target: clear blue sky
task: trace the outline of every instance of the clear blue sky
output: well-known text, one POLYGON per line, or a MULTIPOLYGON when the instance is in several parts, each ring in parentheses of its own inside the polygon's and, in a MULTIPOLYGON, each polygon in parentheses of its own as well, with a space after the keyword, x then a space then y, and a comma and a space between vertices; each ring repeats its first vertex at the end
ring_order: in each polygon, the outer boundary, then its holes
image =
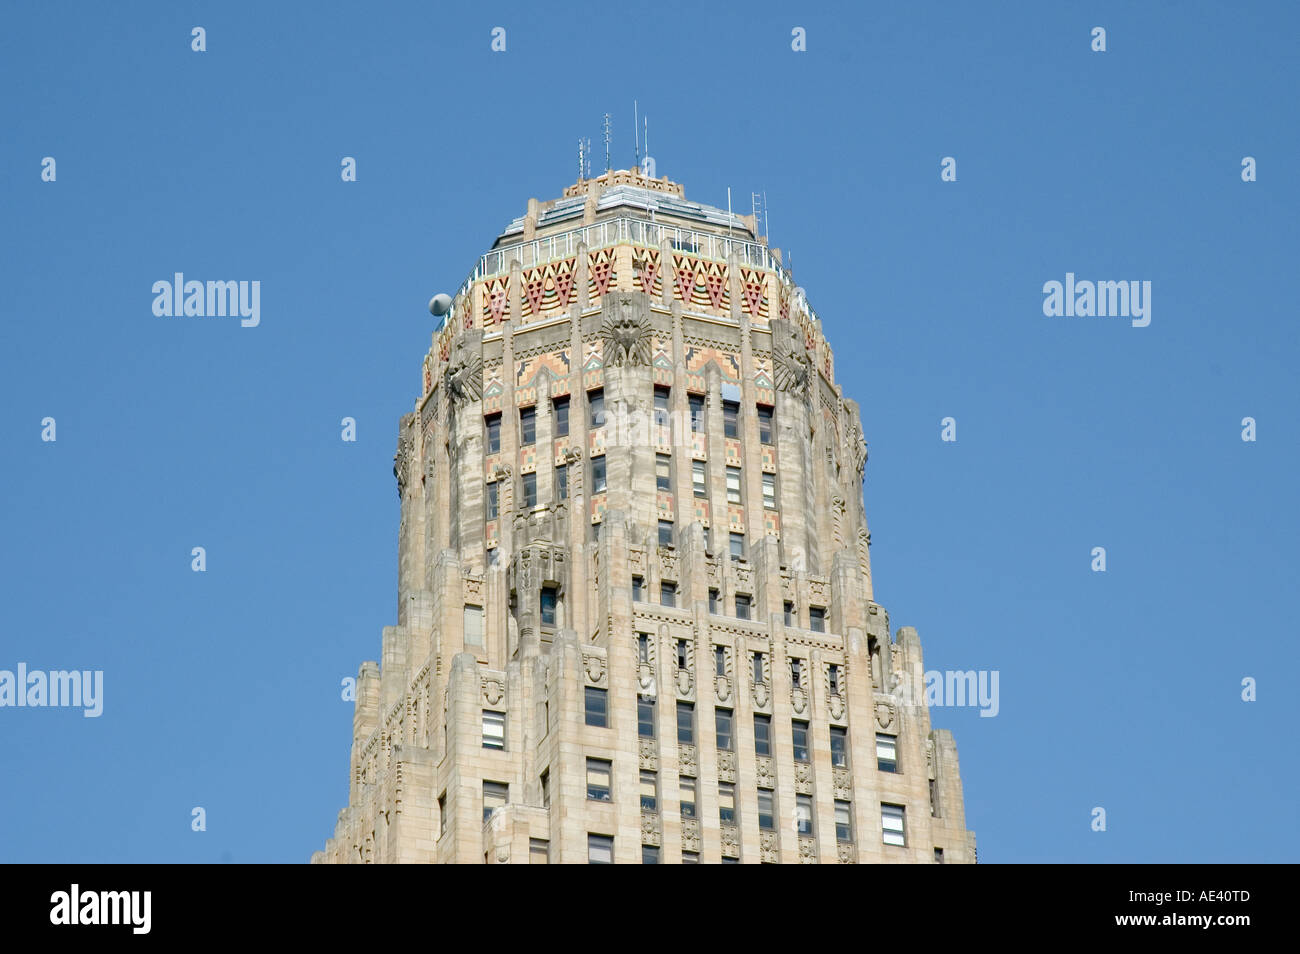
POLYGON ((104 669, 105 713, 0 708, 0 861, 303 861, 326 840, 346 799, 351 712, 338 683, 380 652, 380 627, 395 622, 397 499, 391 468, 399 416, 413 407, 431 329, 429 295, 452 290, 528 197, 553 198, 575 178, 577 137, 601 141, 601 114, 613 113, 615 166, 632 164, 632 98, 647 115, 657 168, 711 205, 766 189, 773 235, 825 323, 845 393, 862 403, 876 592, 895 624, 919 628, 929 668, 1000 671, 1001 714, 936 709, 934 723, 954 730, 981 861, 1297 861, 1296 748, 1297 402, 1297 7, 1291 3, 749 4, 741 14, 670 2, 562 10, 559 4, 9 4, 0 13, 0 234, 4 243, 0 367, 0 667, 104 669), (192 278, 260 280, 261 326, 153 316, 151 285, 179 271, 192 278), (1152 281, 1152 322, 1043 317, 1043 282, 1079 278, 1152 281), (356 157, 359 182, 340 182, 341 157, 356 157), (207 548, 208 572, 190 572, 191 547, 207 548), (940 182, 941 157, 957 158, 958 181, 940 182), (958 419, 957 443, 940 442, 942 417, 958 419), (1108 52, 1090 51, 1090 29, 1106 27, 1108 52), (507 28, 507 52, 489 51, 492 27, 507 28), (1242 156, 1258 159, 1258 182, 1241 181, 1242 156), (339 440, 344 415, 358 420, 356 444, 339 440), (1090 571, 1092 547, 1107 548, 1107 573, 1090 571), (207 28, 207 53, 189 49, 194 25, 207 28), (1257 418, 1258 442, 1240 440, 1242 417, 1257 418), (1258 678, 1258 702, 1240 701, 1245 676, 1258 678), (807 52, 790 51, 792 27, 807 29, 807 52), (192 807, 206 808, 208 831, 190 831, 192 807), (57 443, 40 441, 43 417, 57 419, 57 443), (1092 807, 1107 809, 1107 832, 1090 830, 1092 807), (57 181, 40 181, 44 156, 57 159, 57 181))

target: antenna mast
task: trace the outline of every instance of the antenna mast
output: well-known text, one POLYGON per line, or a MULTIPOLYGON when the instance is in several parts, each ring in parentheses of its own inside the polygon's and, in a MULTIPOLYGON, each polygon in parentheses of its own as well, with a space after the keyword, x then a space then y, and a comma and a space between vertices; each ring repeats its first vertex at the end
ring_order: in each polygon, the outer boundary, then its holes
POLYGON ((638 112, 638 103, 634 98, 634 128, 635 150, 635 169, 640 170, 640 124, 638 112))
POLYGON ((606 171, 611 170, 610 159, 611 127, 611 122, 609 113, 604 113, 604 134, 606 167, 606 171))

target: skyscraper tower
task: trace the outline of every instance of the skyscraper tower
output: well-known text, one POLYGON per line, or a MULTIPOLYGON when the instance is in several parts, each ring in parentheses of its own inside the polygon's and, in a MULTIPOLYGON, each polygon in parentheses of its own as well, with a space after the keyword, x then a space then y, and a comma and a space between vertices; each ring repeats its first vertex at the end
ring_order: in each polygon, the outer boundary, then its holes
POLYGON ((950 732, 932 729, 924 701, 921 647, 914 629, 891 636, 887 612, 874 600, 862 490, 866 453, 858 407, 835 382, 833 356, 819 320, 753 219, 686 200, 681 184, 618 169, 577 183, 551 202, 533 200, 478 261, 424 359, 421 398, 401 422, 394 469, 401 501, 397 625, 383 629, 382 664, 362 663, 357 681, 349 801, 317 862, 618 863, 974 862, 974 834, 966 830, 957 754, 950 732))

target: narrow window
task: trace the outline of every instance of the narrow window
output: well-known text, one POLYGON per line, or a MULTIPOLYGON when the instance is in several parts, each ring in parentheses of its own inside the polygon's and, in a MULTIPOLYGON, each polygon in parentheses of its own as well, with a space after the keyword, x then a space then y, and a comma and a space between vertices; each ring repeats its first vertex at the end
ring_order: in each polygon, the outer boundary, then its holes
POLYGON ((774 805, 774 796, 772 791, 762 789, 758 790, 758 816, 760 829, 770 831, 775 829, 774 805))
POLYGON ((569 411, 570 401, 568 396, 553 398, 554 437, 563 437, 569 435, 569 411))
POLYGON ((801 720, 792 720, 792 727, 794 759, 800 762, 809 762, 809 757, 809 723, 801 720))
POLYGON ((848 757, 847 728, 833 725, 830 728, 830 740, 831 762, 834 767, 844 768, 848 767, 848 757))
POLYGON ((776 510, 776 498, 775 475, 770 473, 762 473, 762 485, 763 501, 765 509, 776 510))
POLYGON ((705 469, 706 465, 704 461, 698 460, 692 460, 692 479, 694 496, 702 498, 707 497, 705 469))
POLYGON ((680 813, 683 818, 696 818, 696 779, 684 776, 679 778, 680 800, 680 813))
POLYGON ((884 844, 898 846, 906 846, 905 827, 905 806, 881 804, 882 823, 882 839, 884 844))
POLYGON ((589 423, 592 429, 604 427, 606 416, 603 389, 588 391, 589 423))
POLYGON ((760 442, 763 444, 773 444, 773 438, 772 434, 773 410, 770 406, 758 405, 756 411, 760 442))
POLYGON ((719 590, 715 588, 710 588, 708 592, 709 610, 710 614, 717 614, 719 611, 719 590))
POLYGON ((606 493, 606 461, 604 455, 591 458, 592 480, 592 490, 593 494, 606 493))
POLYGON ((739 533, 730 533, 729 538, 729 542, 730 558, 735 561, 744 559, 745 553, 745 539, 743 534, 739 533))
POLYGON ((642 864, 660 864, 660 846, 649 845, 642 844, 642 864))
POLYGON ((523 487, 523 504, 525 508, 534 508, 537 504, 537 481, 536 472, 524 474, 522 477, 523 487))
POLYGON ((688 666, 688 644, 686 640, 679 638, 676 643, 677 659, 677 668, 684 671, 688 666))
POLYGON ((586 762, 587 796, 588 800, 611 801, 611 783, 612 765, 610 761, 602 759, 588 758, 586 762))
POLYGON ((487 453, 491 454, 500 453, 501 425, 501 415, 498 413, 485 417, 487 453))
POLYGON ((491 710, 482 710, 482 748, 504 750, 505 746, 505 713, 491 710))
POLYGON ((802 688, 802 660, 798 658, 791 658, 790 663, 792 688, 802 688))
POLYGON ((659 428, 667 427, 669 423, 670 389, 666 387, 656 386, 654 390, 654 424, 659 428))
POLYGON ((483 646, 483 607, 466 604, 464 608, 464 641, 467 646, 483 646))
POLYGON ((504 783, 484 780, 483 785, 483 809, 482 816, 485 822, 495 809, 505 806, 508 802, 508 785, 504 783))
POLYGON ((678 701, 677 706, 677 716, 678 744, 695 744, 694 703, 678 701))
POLYGON ((555 467, 555 478, 556 500, 563 501, 568 499, 567 472, 567 467, 563 465, 555 467))
POLYGON ((697 433, 702 431, 704 427, 704 396, 696 394, 689 394, 688 398, 690 418, 690 425, 692 433, 697 433))
POLYGON ((809 606, 809 628, 815 632, 825 632, 825 608, 821 607, 809 606))
POLYGON ((640 806, 642 811, 651 812, 657 812, 657 772, 642 770, 640 774, 640 806))
POLYGON ((644 738, 653 738, 655 734, 655 703, 653 698, 647 698, 643 696, 638 696, 638 736, 644 738))
POLYGON ((675 582, 663 581, 661 584, 661 605, 667 607, 676 607, 676 602, 677 586, 675 582))
POLYGON ((550 783, 549 769, 545 769, 540 776, 540 784, 542 797, 543 807, 550 808, 550 783))
POLYGON ((753 681, 755 685, 764 683, 763 660, 762 653, 755 651, 752 655, 753 681))
POLYGON ((586 686, 584 692, 585 724, 594 727, 607 727, 608 723, 607 702, 607 691, 602 688, 586 686))
POLYGON ((639 633, 637 637, 638 649, 638 662, 644 664, 649 664, 649 635, 644 633, 639 633))
POLYGON ((755 713, 754 720, 755 756, 771 756, 771 716, 763 713, 755 713))
POLYGON ((733 746, 733 712, 729 709, 717 708, 715 712, 717 750, 722 751, 731 751, 733 746))
POLYGON ((784 626, 791 627, 795 626, 794 611, 794 603, 786 600, 783 605, 784 621, 784 626))
POLYGON ((489 521, 498 519, 499 513, 499 484, 496 482, 486 484, 487 495, 486 506, 486 519, 489 521))
POLYGON ((727 499, 729 504, 741 504, 741 469, 737 467, 726 467, 726 483, 727 499))
POLYGON ((718 783, 719 818, 720 823, 729 825, 735 823, 735 787, 733 783, 718 783))
POLYGON ((662 454, 656 454, 656 491, 671 492, 671 459, 670 455, 662 454))
POLYGON ((529 838, 529 864, 549 864, 549 841, 545 839, 529 838))
POLYGON ((546 586, 541 589, 540 596, 540 614, 542 626, 556 626, 557 590, 554 586, 546 586))
POLYGON ((828 674, 829 690, 831 695, 837 695, 841 694, 840 678, 840 668, 838 664, 829 664, 828 669, 828 674))
POLYGON ((735 597, 736 617, 740 619, 749 620, 751 617, 750 611, 751 607, 751 596, 744 594, 737 594, 735 597))
POLYGON ((804 794, 796 794, 796 827, 799 835, 813 835, 813 816, 811 796, 804 794))
POLYGON ((613 864, 613 837, 606 835, 588 834, 588 842, 589 864, 613 864))
POLYGON ((894 773, 898 773, 897 750, 897 736, 877 733, 876 738, 876 747, 877 765, 879 771, 894 773))
POLYGON ((835 800, 834 805, 835 828, 837 842, 853 842, 851 810, 849 801, 835 800))
POLYGON ((728 401, 723 401, 724 435, 727 438, 739 438, 739 406, 736 402, 728 401))
POLYGON ((644 581, 642 576, 635 574, 632 578, 632 599, 635 601, 644 601, 644 581))
POLYGON ((726 676, 725 666, 726 658, 725 647, 719 645, 715 645, 715 674, 718 676, 726 676))
POLYGON ((669 547, 673 546, 673 521, 660 520, 658 523, 658 542, 660 546, 669 547))
POLYGON ((536 436, 536 410, 535 406, 520 408, 519 416, 520 424, 520 443, 524 446, 535 444, 536 436))

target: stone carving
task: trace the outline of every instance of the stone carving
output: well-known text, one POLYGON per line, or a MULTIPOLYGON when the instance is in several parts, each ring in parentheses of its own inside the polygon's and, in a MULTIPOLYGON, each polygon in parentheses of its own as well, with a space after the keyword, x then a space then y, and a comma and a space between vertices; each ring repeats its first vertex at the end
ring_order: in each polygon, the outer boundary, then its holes
POLYGON ((857 863, 856 853, 853 845, 849 843, 840 843, 837 848, 837 859, 839 864, 853 864, 857 863))
POLYGON ((802 336, 791 322, 778 320, 772 322, 773 357, 775 386, 778 390, 794 393, 805 392, 811 379, 811 362, 802 336))
POLYGON ((833 775, 833 782, 836 799, 850 800, 852 796, 852 782, 849 770, 841 768, 835 768, 833 775))
POLYGON ((639 765, 640 769, 651 771, 657 771, 658 767, 658 761, 656 747, 653 739, 641 739, 639 742, 639 765))
POLYGON ((808 697, 806 692, 800 687, 793 687, 791 694, 791 701, 792 707, 795 712, 800 714, 804 713, 808 706, 808 697))
POLYGON ((894 728, 896 717, 896 710, 894 705, 888 702, 878 701, 875 706, 875 712, 877 725, 880 729, 887 730, 894 728))
POLYGON ((411 463, 415 455, 414 437, 413 430, 409 425, 413 422, 414 415, 403 415, 394 461, 393 472, 398 484, 399 499, 402 495, 409 481, 411 463))
POLYGON ((588 681, 594 684, 600 684, 604 679, 605 673, 603 657, 593 654, 584 654, 583 661, 588 681))
POLYGON ((720 831, 720 835, 722 854, 725 857, 739 857, 739 850, 738 835, 736 827, 731 825, 722 825, 720 831))
POLYGON ((651 341, 652 327, 648 316, 643 308, 637 308, 638 303, 631 295, 620 295, 606 300, 606 313, 600 329, 600 334, 603 339, 603 358, 606 367, 629 366, 649 366, 651 359, 651 341))
POLYGON ((495 706, 500 702, 504 695, 504 689, 500 680, 496 678, 487 678, 482 681, 481 688, 484 701, 491 705, 495 706))
POLYGON ((463 335, 456 338, 444 376, 444 387, 452 405, 481 400, 483 391, 483 358, 476 341, 471 344, 468 340, 469 335, 463 335))
POLYGON ((658 814, 642 810, 641 816, 641 843, 647 845, 659 845, 661 841, 661 834, 658 814))
POLYGON ((799 860, 801 864, 817 864, 817 859, 816 843, 813 837, 802 836, 799 840, 799 860))
POLYGON ((776 833, 771 831, 765 831, 761 833, 760 842, 760 861, 766 863, 777 863, 779 860, 779 851, 777 837, 776 833))
POLYGON ((775 788, 776 782, 774 771, 772 758, 768 756, 758 756, 756 759, 756 783, 759 788, 775 788))
POLYGON ((811 770, 809 762, 796 762, 794 775, 795 791, 801 794, 811 794, 812 788, 811 770))
POLYGON ((719 780, 725 782, 736 782, 736 757, 735 752, 723 751, 718 753, 718 762, 719 780))
POLYGON ((719 701, 727 701, 731 695, 730 678, 724 675, 716 677, 716 693, 719 701))
POLYGON ((700 848, 700 824, 696 817, 682 820, 682 847, 684 851, 691 851, 698 852, 700 848))
POLYGON ((690 744, 683 744, 679 746, 679 761, 682 774, 690 776, 694 776, 698 775, 698 766, 697 751, 695 746, 690 744))

